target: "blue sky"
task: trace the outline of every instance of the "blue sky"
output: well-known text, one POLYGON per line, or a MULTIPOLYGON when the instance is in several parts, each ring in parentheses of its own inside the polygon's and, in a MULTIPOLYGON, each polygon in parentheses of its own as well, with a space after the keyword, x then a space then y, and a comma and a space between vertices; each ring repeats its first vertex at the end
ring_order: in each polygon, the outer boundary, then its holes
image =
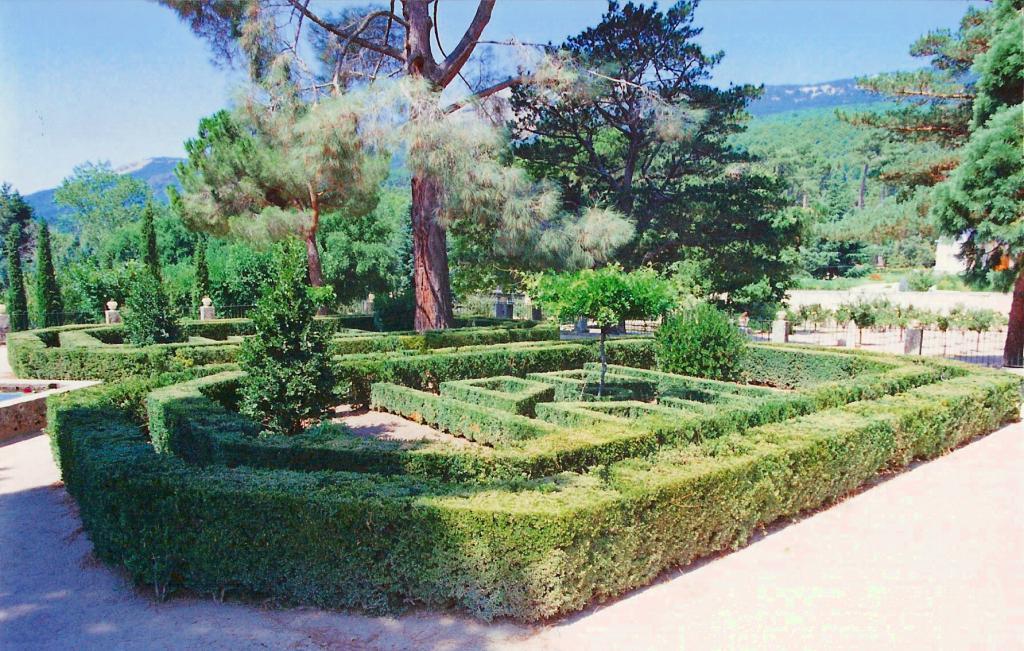
MULTIPOLYGON (((208 47, 177 20, 171 11, 143 0, 0 0, 0 181, 9 181, 25 194, 56 185, 78 164, 87 160, 108 160, 118 166, 154 156, 182 156, 184 140, 194 134, 199 118, 225 106, 242 77, 211 65, 208 47)), ((809 83, 919 66, 907 53, 910 42, 929 29, 955 26, 969 4, 959 0, 707 0, 697 10, 697 23, 705 29, 700 41, 707 50, 724 50, 727 55, 714 76, 714 83, 809 83)), ((557 42, 599 21, 607 2, 597 0, 499 0, 484 37, 499 40, 514 36, 523 41, 557 42)), ((457 41, 476 6, 471 0, 443 0, 439 19, 443 39, 449 46, 457 41)), ((313 0, 313 9, 368 2, 347 3, 313 0)))

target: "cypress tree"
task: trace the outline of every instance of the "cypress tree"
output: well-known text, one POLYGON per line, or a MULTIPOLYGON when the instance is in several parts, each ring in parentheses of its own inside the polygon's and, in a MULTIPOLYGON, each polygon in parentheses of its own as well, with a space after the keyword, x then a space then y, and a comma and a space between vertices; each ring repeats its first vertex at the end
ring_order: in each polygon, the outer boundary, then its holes
POLYGON ((206 254, 207 252, 207 238, 200 234, 197 239, 195 251, 193 256, 195 271, 195 292, 194 301, 197 306, 201 305, 202 298, 209 295, 210 288, 209 273, 206 254))
POLYGON ((41 222, 39 228, 36 256, 36 276, 35 289, 36 303, 41 314, 40 324, 44 327, 62 325, 63 304, 59 286, 57 282, 53 261, 49 230, 46 222, 41 222))
POLYGON ((10 322, 11 332, 29 329, 29 322, 27 310, 27 302, 19 246, 21 239, 21 229, 19 224, 13 224, 9 230, 6 242, 6 254, 8 261, 8 273, 7 308, 10 315, 10 322))
POLYGON ((146 203, 142 217, 143 262, 158 282, 162 281, 154 221, 154 216, 155 210, 151 200, 146 203))

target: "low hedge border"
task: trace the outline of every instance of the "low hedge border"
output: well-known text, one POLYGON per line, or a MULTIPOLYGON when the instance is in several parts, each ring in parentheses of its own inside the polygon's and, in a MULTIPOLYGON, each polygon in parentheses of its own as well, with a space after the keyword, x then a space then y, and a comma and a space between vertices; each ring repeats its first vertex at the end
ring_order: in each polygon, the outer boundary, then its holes
POLYGON ((545 422, 498 409, 462 401, 443 395, 437 395, 389 383, 377 383, 372 386, 371 399, 371 408, 395 413, 414 421, 427 424, 437 429, 483 444, 497 447, 511 443, 560 433, 559 429, 545 422))
POLYGON ((536 403, 549 402, 554 399, 555 388, 548 384, 511 376, 495 376, 490 378, 441 382, 439 386, 440 394, 461 401, 525 416, 534 416, 536 403))
POLYGON ((567 613, 649 582, 666 569, 745 542, 759 526, 834 501, 883 470, 938 453, 1018 417, 1021 381, 1014 376, 978 373, 955 377, 867 404, 854 403, 780 423, 756 427, 694 445, 666 448, 649 457, 624 459, 586 473, 566 473, 537 480, 462 486, 407 476, 189 466, 173 455, 157 453, 133 418, 131 407, 111 397, 132 381, 65 394, 50 401, 50 429, 67 489, 78 501, 83 522, 100 559, 124 567, 135 581, 165 588, 179 586, 220 594, 270 595, 282 600, 332 607, 356 607, 378 612, 399 610, 411 603, 461 607, 482 618, 503 616, 531 622, 567 613))
POLYGON ((557 341, 560 335, 557 326, 544 326, 511 328, 498 326, 463 328, 403 334, 391 333, 351 335, 351 333, 332 339, 331 345, 333 354, 337 355, 408 350, 425 351, 442 348, 510 343, 528 341, 557 341))

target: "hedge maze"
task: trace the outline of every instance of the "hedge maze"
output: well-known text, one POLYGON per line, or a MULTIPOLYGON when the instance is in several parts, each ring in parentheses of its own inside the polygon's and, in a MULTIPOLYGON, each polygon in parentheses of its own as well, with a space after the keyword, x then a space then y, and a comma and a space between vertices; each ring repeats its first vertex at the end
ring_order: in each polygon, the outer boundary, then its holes
POLYGON ((386 612, 416 604, 464 609, 482 618, 509 617, 530 622, 554 617, 649 583, 662 571, 744 543, 759 526, 830 503, 884 471, 932 457, 1018 417, 1020 383, 1015 376, 945 361, 765 345, 751 346, 742 360, 741 381, 734 383, 657 372, 651 339, 610 341, 607 391, 596 396, 597 356, 592 344, 560 342, 543 327, 505 328, 489 325, 427 335, 337 332, 338 401, 360 403, 448 432, 450 436, 415 442, 356 436, 342 424, 322 424, 294 437, 266 436, 236 411, 239 371, 225 351, 246 327, 240 322, 212 333, 193 328, 189 335, 209 339, 155 351, 118 346, 111 330, 48 330, 12 336, 16 365, 44 373, 109 371, 107 384, 51 399, 48 431, 67 489, 75 497, 98 556, 159 591, 174 589, 386 612))

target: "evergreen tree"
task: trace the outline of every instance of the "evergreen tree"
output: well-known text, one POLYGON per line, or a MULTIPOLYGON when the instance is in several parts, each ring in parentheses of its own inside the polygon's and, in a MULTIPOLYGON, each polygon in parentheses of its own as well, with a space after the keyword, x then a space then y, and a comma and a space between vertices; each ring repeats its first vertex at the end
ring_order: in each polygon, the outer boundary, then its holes
POLYGON ((320 416, 331 404, 335 382, 328 347, 330 335, 323 323, 315 318, 317 310, 307 278, 306 262, 298 246, 289 242, 280 246, 276 259, 278 270, 277 278, 260 300, 253 316, 255 334, 243 340, 239 358, 240 366, 246 373, 241 382, 240 392, 241 396, 240 411, 263 424, 269 434, 297 434, 302 430, 303 421, 320 416))
POLYGON ((705 53, 696 42, 702 30, 694 25, 695 1, 684 1, 662 11, 656 6, 611 3, 600 24, 566 41, 560 49, 564 58, 600 72, 601 77, 583 74, 582 89, 553 95, 541 83, 528 83, 512 89, 516 133, 522 134, 514 152, 533 175, 557 182, 570 210, 603 203, 616 207, 634 223, 637 236, 615 256, 630 269, 649 264, 666 266, 683 258, 709 270, 726 269, 729 273, 717 275, 712 294, 753 297, 753 286, 767 301, 781 301, 795 267, 802 221, 782 212, 787 207, 786 188, 775 176, 758 170, 744 152, 733 147, 728 138, 742 129, 746 104, 759 93, 752 85, 736 86, 723 90, 706 83, 723 53, 705 53))
POLYGON ((155 278, 158 282, 162 282, 162 277, 155 228, 155 209, 151 200, 148 199, 143 210, 141 224, 142 246, 142 259, 144 264, 155 278))
POLYGON ((7 234, 5 252, 7 257, 8 269, 7 310, 10 317, 11 332, 29 329, 29 320, 20 249, 22 239, 21 226, 16 223, 11 225, 7 234))
POLYGON ((1021 228, 1021 217, 1024 213, 1024 157, 1021 152, 1024 141, 1024 55, 1023 3, 1011 0, 999 0, 992 10, 1000 17, 998 30, 991 41, 991 47, 979 57, 974 69, 979 75, 976 87, 980 88, 969 140, 962 153, 962 161, 947 181, 936 187, 932 212, 944 233, 961 241, 961 255, 968 264, 970 278, 1002 281, 1014 287, 1004 350, 1004 365, 1017 366, 1024 364, 1024 232, 1021 228))
POLYGON ((36 305, 41 317, 38 321, 42 327, 47 327, 63 325, 62 321, 63 303, 59 286, 56 277, 53 261, 49 229, 45 222, 40 222, 37 240, 35 289, 36 305))
POLYGON ((194 303, 197 307, 202 304, 202 299, 210 295, 210 286, 209 269, 207 261, 207 252, 208 244, 206 235, 201 234, 197 237, 195 251, 193 255, 195 279, 194 297, 194 303))

